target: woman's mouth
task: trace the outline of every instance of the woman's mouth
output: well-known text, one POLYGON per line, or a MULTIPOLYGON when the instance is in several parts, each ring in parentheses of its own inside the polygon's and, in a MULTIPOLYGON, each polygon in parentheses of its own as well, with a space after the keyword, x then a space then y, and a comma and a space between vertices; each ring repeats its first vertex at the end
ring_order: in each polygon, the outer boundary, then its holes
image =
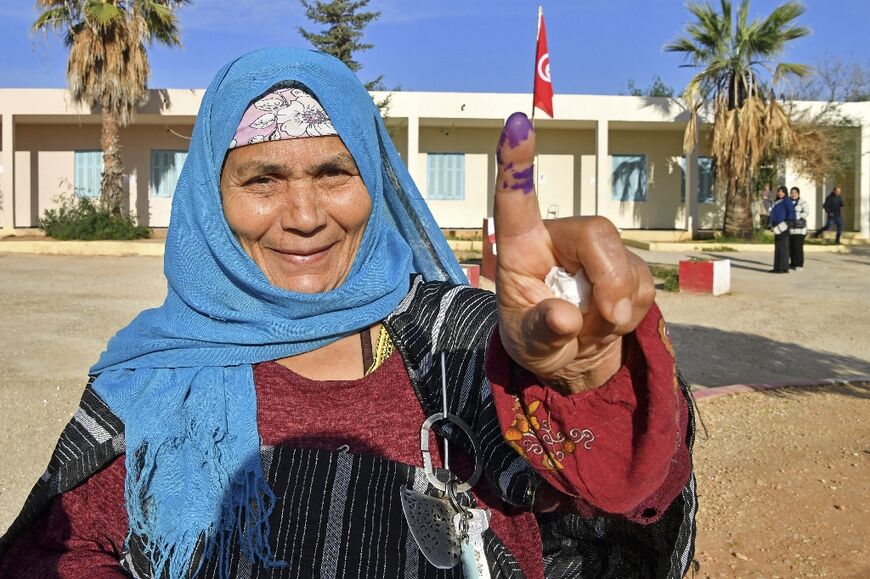
POLYGON ((323 260, 335 244, 328 245, 312 248, 280 249, 271 249, 283 261, 290 264, 302 266, 305 265, 311 265, 323 260))

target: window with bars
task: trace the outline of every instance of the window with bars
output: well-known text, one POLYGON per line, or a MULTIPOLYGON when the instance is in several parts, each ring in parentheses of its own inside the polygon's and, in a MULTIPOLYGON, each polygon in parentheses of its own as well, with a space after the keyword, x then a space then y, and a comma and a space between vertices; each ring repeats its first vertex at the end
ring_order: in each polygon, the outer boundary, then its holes
MULTIPOLYGON (((697 169, 698 175, 697 203, 715 203, 716 199, 715 194, 715 184, 716 178, 714 160, 712 157, 699 156, 697 169)), ((686 190, 686 156, 681 157, 681 193, 680 202, 685 203, 686 198, 685 194, 686 190)))
POLYGON ((181 171, 187 156, 187 151, 175 150, 152 150, 151 157, 151 170, 150 193, 152 197, 164 198, 172 198, 181 171))
POLYGON ((464 200, 465 170, 465 155, 461 153, 427 153, 427 198, 433 200, 464 200))
POLYGON ((75 151, 74 156, 74 192, 76 196, 96 198, 100 196, 100 187, 103 168, 103 153, 99 150, 87 150, 85 151, 75 151))

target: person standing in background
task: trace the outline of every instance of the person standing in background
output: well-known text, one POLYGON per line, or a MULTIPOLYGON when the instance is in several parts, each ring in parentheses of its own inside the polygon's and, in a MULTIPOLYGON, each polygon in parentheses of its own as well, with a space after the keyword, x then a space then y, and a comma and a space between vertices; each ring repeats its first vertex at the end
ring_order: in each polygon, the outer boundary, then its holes
POLYGON ((815 232, 814 237, 817 238, 821 236, 822 232, 827 231, 833 223, 836 227, 836 233, 835 244, 839 245, 844 225, 844 221, 842 215, 842 209, 845 205, 842 196, 842 188, 838 186, 826 197, 823 207, 826 213, 826 221, 824 226, 815 232))
POLYGON ((795 220, 795 211, 792 203, 788 196, 788 189, 784 186, 780 186, 776 193, 776 199, 770 211, 770 224, 775 236, 775 251, 774 264, 771 273, 789 273, 789 223, 795 220))
POLYGON ((764 185, 764 188, 760 195, 757 214, 758 218, 758 228, 766 228, 769 224, 769 216, 773 203, 771 190, 771 186, 769 183, 764 185))
POLYGON ((789 229, 789 252, 791 269, 802 272, 804 264, 804 244, 807 233, 807 220, 809 213, 808 203, 800 197, 800 189, 797 187, 792 187, 790 191, 790 199, 794 205, 795 215, 795 219, 789 229))

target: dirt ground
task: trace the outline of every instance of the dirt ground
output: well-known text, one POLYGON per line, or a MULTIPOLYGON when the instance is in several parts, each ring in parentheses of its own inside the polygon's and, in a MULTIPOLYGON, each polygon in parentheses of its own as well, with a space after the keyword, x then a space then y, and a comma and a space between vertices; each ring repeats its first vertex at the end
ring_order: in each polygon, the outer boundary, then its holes
MULTIPOLYGON (((784 389, 701 400, 698 405, 708 434, 700 427, 695 456, 700 501, 697 547, 697 577, 870 577, 870 519, 867 515, 870 437, 870 388, 859 385, 784 389)), ((87 369, 97 358, 109 337, 142 309, 159 305, 165 293, 161 258, 57 257, 0 254, 0 513, 0 533, 12 522, 28 491, 45 466, 57 436, 77 405, 87 369)), ((808 254, 807 271, 783 276, 767 275, 769 256, 736 255, 733 262, 733 294, 723 297, 659 294, 658 302, 669 322, 681 366, 696 389, 726 384, 832 378, 853 379, 870 375, 870 293, 867 278, 870 250, 844 255, 808 254)), ((638 252, 651 262, 666 263, 682 256, 638 252)))
POLYGON ((700 424, 694 455, 699 497, 696 577, 710 578, 723 577, 807 577, 870 578, 870 519, 868 513, 870 450, 870 385, 782 389, 701 400, 697 405, 707 433, 700 424))

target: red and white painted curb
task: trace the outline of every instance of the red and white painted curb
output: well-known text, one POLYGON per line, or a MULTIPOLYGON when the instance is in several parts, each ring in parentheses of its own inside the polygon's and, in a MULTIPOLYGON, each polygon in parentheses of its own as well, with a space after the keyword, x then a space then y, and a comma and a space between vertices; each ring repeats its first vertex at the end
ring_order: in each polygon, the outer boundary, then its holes
POLYGON ((679 288, 681 292, 708 293, 716 296, 730 293, 731 278, 730 271, 730 260, 724 259, 722 260, 680 260, 679 265, 679 288))

